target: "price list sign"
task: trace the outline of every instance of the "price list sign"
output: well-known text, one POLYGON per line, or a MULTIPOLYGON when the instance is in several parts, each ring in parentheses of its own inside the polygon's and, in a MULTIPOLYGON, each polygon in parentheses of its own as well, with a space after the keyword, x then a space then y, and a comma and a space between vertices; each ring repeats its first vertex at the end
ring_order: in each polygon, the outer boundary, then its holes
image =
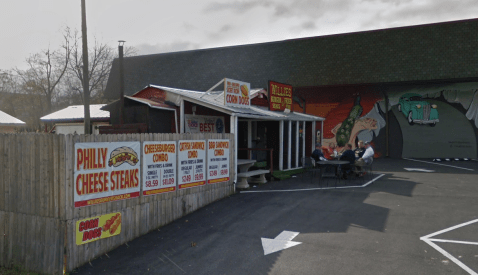
POLYGON ((189 188, 198 186, 205 185, 206 181, 206 140, 180 140, 178 146, 179 150, 178 155, 179 170, 178 175, 178 183, 179 189, 189 188))
POLYGON ((208 141, 208 155, 207 172, 208 178, 207 182, 210 184, 221 182, 229 181, 229 166, 230 160, 229 156, 230 140, 216 140, 212 139, 208 141))
POLYGON ((151 195, 175 191, 176 189, 176 181, 177 169, 176 160, 177 148, 176 141, 166 141, 162 142, 143 142, 143 195, 151 195))

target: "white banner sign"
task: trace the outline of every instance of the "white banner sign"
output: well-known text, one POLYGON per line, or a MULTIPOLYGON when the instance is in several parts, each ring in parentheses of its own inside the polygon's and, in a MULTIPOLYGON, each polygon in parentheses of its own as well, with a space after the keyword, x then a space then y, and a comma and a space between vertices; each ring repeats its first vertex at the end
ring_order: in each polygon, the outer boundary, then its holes
POLYGON ((81 207, 136 197, 138 197, 140 192, 140 142, 116 142, 106 143, 75 143, 74 192, 74 197, 75 207, 81 207))
POLYGON ((207 116, 191 115, 185 114, 185 132, 188 133, 224 133, 224 117, 216 116, 207 116))
POLYGON ((250 107, 250 83, 225 78, 224 83, 224 98, 226 106, 241 107, 250 107))
POLYGON ((230 140, 216 140, 212 139, 208 141, 208 161, 207 165, 208 169, 207 172, 208 178, 207 182, 210 184, 221 182, 229 181, 229 166, 230 160, 229 156, 230 140))
POLYGON ((179 147, 178 158, 179 168, 178 175, 178 183, 179 189, 187 188, 204 185, 206 182, 206 140, 183 140, 179 142, 178 149, 179 147))
POLYGON ((177 150, 176 141, 166 141, 162 142, 143 142, 143 195, 151 195, 175 191, 176 189, 176 177, 177 173, 176 164, 176 156, 177 150))

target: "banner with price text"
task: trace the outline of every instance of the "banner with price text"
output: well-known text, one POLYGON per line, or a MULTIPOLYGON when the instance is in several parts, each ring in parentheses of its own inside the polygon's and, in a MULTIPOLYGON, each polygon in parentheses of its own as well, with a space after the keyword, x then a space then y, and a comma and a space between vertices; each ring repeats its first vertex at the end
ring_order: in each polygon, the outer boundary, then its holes
POLYGON ((208 155, 207 172, 208 178, 207 182, 210 184, 221 182, 229 181, 229 166, 230 160, 229 155, 230 141, 226 139, 211 139, 207 141, 208 145, 208 155))
POLYGON ((144 142, 143 145, 143 195, 153 195, 162 193, 171 192, 176 190, 176 177, 177 173, 176 164, 176 158, 177 148, 176 141, 165 141, 161 142, 144 142))
POLYGON ((198 186, 205 185, 206 181, 206 140, 180 140, 178 146, 178 185, 179 189, 189 188, 198 186))

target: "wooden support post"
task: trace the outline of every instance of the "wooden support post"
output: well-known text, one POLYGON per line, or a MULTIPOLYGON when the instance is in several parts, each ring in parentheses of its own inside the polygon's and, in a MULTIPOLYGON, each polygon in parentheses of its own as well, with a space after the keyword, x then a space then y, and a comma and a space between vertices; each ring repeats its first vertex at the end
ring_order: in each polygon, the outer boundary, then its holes
POLYGON ((290 169, 291 167, 291 138, 292 126, 292 122, 290 119, 288 122, 288 152, 287 165, 287 169, 290 169))
POLYGON ((295 167, 298 168, 299 166, 299 121, 297 121, 295 122, 296 126, 296 130, 295 137, 296 135, 295 142, 295 161, 295 167))
POLYGON ((279 123, 279 145, 279 170, 281 171, 283 170, 284 154, 284 150, 283 146, 284 140, 284 122, 282 119, 279 123))
MULTIPOLYGON (((302 157, 304 158, 306 157, 305 150, 306 146, 305 145, 306 141, 305 137, 306 133, 306 123, 307 122, 303 121, 303 125, 302 130, 303 128, 302 137, 302 157)), ((304 163, 302 163, 302 166, 304 166, 304 163)))

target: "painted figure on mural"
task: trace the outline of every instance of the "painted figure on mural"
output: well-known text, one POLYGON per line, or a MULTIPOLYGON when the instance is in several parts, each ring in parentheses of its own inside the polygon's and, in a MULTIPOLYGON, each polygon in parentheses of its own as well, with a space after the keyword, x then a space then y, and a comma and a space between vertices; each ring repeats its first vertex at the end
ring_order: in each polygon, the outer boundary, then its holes
POLYGON ((349 101, 338 106, 327 115, 326 122, 330 132, 328 132, 324 129, 323 151, 325 156, 331 160, 335 157, 334 151, 336 151, 340 154, 345 150, 345 146, 348 142, 352 145, 352 149, 356 149, 358 140, 372 141, 374 137, 378 136, 380 129, 385 126, 385 121, 383 117, 380 113, 380 109, 378 103, 376 102, 368 113, 360 118, 360 116, 362 109, 360 102, 360 97, 357 97, 352 105, 349 101))

